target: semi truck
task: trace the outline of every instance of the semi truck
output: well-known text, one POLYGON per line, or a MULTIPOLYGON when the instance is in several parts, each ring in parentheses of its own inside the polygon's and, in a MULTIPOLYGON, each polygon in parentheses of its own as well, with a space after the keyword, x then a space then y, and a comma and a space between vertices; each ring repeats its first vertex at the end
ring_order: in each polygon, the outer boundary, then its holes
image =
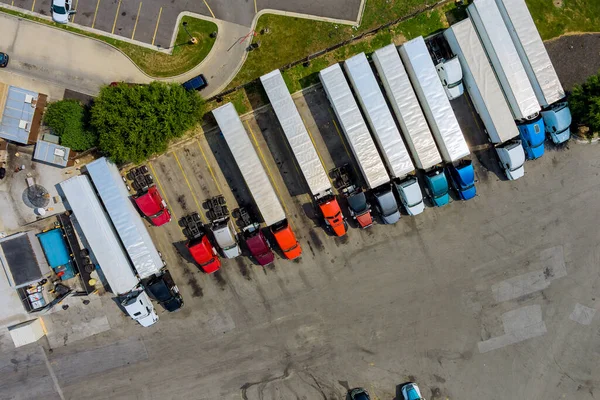
POLYGON ((171 216, 166 204, 154 184, 154 180, 147 167, 144 165, 137 168, 131 169, 127 175, 132 182, 131 184, 136 193, 133 197, 134 201, 141 213, 151 221, 153 225, 160 226, 170 221, 171 216))
POLYGON ((331 105, 350 146, 368 187, 374 198, 376 208, 385 224, 394 224, 401 218, 397 202, 393 193, 388 174, 351 91, 340 65, 337 63, 319 72, 319 77, 331 105))
POLYGON ((502 89, 520 133, 522 143, 528 159, 535 159, 543 156, 545 136, 544 122, 540 113, 541 109, 510 35, 494 0, 476 0, 466 8, 473 23, 502 89))
POLYGON ((442 36, 438 33, 424 39, 434 62, 438 75, 447 95, 450 101, 459 97, 464 93, 463 77, 459 59, 451 52, 442 36))
POLYGON ((250 139, 232 103, 228 103, 212 111, 212 112, 234 158, 248 188, 265 223, 269 228, 285 257, 289 259, 295 259, 301 255, 302 249, 286 217, 284 210, 250 139))
MULTIPOLYGON (((476 194, 474 169, 471 162, 467 157, 471 154, 455 115, 437 74, 435 67, 426 45, 423 37, 418 37, 406 43, 398 50, 430 127, 443 160, 446 164, 446 169, 454 188, 462 200, 472 199, 476 194)), ((444 205, 444 203, 435 205, 444 205)))
POLYGON ((80 175, 61 182, 59 185, 66 199, 68 207, 73 213, 81 232, 91 251, 92 258, 100 269, 104 278, 110 289, 117 297, 119 303, 130 316, 144 327, 151 326, 159 320, 148 295, 143 290, 137 277, 97 196, 88 177, 84 175, 80 175))
POLYGON ((494 146, 499 159, 499 165, 509 180, 514 180, 524 176, 525 152, 519 139, 519 132, 503 94, 472 23, 470 19, 466 19, 453 25, 444 31, 444 35, 452 51, 457 55, 462 67, 464 82, 475 109, 481 118, 490 141, 494 146))
POLYGON ((333 192, 331 183, 313 142, 296 107, 279 70, 275 70, 260 77, 261 81, 289 144, 308 185, 310 191, 327 225, 336 236, 344 236, 347 231, 347 225, 342 214, 339 204, 333 192))
POLYGON ((408 214, 413 216, 421 213, 424 209, 423 196, 418 181, 414 175, 415 169, 409 153, 404 143, 401 135, 379 86, 364 52, 350 58, 344 62, 344 68, 361 105, 374 137, 391 176, 393 185, 397 190, 400 199, 408 214))
POLYGON ((395 115, 400 125, 403 135, 416 167, 424 172, 425 181, 427 190, 435 205, 441 206, 449 202, 447 178, 443 171, 442 159, 410 81, 395 45, 391 44, 375 51, 372 56, 375 66, 395 115))
POLYGON ((571 114, 565 93, 528 8, 524 0, 495 0, 507 27, 542 110, 541 114, 543 119, 546 133, 552 139, 553 143, 558 144, 566 142, 570 137, 571 114))
MULTIPOLYGON (((121 175, 116 165, 103 157, 86 165, 85 168, 108 214, 133 267, 142 283, 156 280, 161 278, 165 272, 165 264, 151 238, 146 227, 129 198, 129 193, 121 175)), ((178 297, 178 288, 174 285, 169 285, 174 297, 178 297)))

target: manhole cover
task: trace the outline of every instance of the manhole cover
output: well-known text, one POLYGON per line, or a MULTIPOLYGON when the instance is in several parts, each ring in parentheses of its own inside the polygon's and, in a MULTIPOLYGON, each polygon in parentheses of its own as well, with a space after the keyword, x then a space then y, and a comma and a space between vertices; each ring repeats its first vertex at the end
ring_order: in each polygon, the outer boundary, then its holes
POLYGON ((49 205, 50 200, 50 196, 47 190, 42 186, 37 184, 26 188, 25 195, 27 202, 36 208, 44 208, 49 205))

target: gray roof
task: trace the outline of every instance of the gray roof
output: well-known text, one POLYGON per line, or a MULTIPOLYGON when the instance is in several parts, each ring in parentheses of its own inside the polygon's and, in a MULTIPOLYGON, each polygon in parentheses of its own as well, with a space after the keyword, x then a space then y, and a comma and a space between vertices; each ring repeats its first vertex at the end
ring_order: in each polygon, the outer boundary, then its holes
POLYGON ((319 77, 342 129, 345 134, 354 155, 363 173, 367 185, 372 189, 388 183, 390 179, 373 140, 352 93, 340 65, 337 63, 319 72, 319 77))
POLYGON ((103 274, 114 293, 119 295, 128 293, 138 285, 139 281, 135 274, 111 224, 87 176, 75 176, 59 184, 76 219, 95 259, 98 263, 103 274))
POLYGON ((98 193, 129 256, 140 278, 143 279, 160 272, 163 266, 162 260, 138 212, 133 205, 129 197, 129 193, 116 165, 110 162, 103 157, 87 165, 86 168, 98 193))
POLYGON ((33 231, 22 232, 0 239, 0 263, 4 269, 4 273, 8 278, 10 286, 16 289, 22 287, 27 286, 40 280, 51 271, 49 267, 40 244, 33 231))
POLYGON ((33 159, 45 162, 62 167, 66 167, 69 157, 70 149, 55 143, 41 140, 36 143, 33 159))
POLYGON ((285 213, 272 185, 243 125, 232 103, 228 103, 212 111, 212 112, 248 187, 267 227, 285 219, 285 213))
POLYGON ((414 166, 403 140, 369 63, 364 53, 360 53, 345 61, 344 66, 370 126, 373 134, 391 173, 394 177, 401 178, 414 171, 414 166))
POLYGON ((310 136, 291 96, 279 70, 275 70, 270 73, 260 77, 261 81, 285 135, 313 195, 319 195, 331 189, 331 184, 310 136))
POLYGON ((24 144, 27 144, 35 110, 35 104, 40 94, 13 86, 9 86, 6 102, 0 123, 0 137, 5 139, 24 144))

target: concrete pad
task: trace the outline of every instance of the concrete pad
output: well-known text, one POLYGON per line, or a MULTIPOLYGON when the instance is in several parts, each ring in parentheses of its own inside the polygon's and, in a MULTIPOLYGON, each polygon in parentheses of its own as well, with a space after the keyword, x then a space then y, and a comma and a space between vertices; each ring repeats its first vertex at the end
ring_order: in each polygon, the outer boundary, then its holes
POLYGON ((593 319, 597 309, 593 308, 587 307, 581 304, 577 303, 572 313, 570 314, 569 319, 583 325, 590 325, 593 319))
POLYGON ((510 311, 502 315, 502 317, 505 334, 501 336, 494 337, 485 341, 479 342, 478 346, 480 353, 484 353, 502 348, 532 338, 543 335, 547 332, 546 326, 542 319, 541 307, 538 305, 524 307, 510 311))

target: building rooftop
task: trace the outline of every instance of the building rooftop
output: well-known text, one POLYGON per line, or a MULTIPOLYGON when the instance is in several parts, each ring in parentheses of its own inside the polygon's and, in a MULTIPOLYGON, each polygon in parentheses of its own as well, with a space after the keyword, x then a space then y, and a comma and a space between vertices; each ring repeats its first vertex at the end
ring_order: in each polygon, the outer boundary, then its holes
POLYGON ((0 137, 12 141, 23 144, 31 144, 36 141, 43 112, 46 102, 46 96, 35 92, 13 86, 8 86, 1 83, 0 92, 0 105, 4 105, 1 110, 0 129, 0 137))
POLYGON ((0 239, 0 264, 3 267, 5 276, 8 278, 9 285, 14 289, 26 286, 39 281, 50 272, 47 262, 40 244, 33 231, 22 232, 0 239))
MULTIPOLYGON (((67 166, 69 160, 70 150, 69 148, 59 145, 59 144, 44 140, 39 140, 36 145, 35 150, 33 157, 34 160, 45 162, 54 165, 58 166, 63 167, 67 166)), ((45 139, 48 135, 44 135, 45 139)))

